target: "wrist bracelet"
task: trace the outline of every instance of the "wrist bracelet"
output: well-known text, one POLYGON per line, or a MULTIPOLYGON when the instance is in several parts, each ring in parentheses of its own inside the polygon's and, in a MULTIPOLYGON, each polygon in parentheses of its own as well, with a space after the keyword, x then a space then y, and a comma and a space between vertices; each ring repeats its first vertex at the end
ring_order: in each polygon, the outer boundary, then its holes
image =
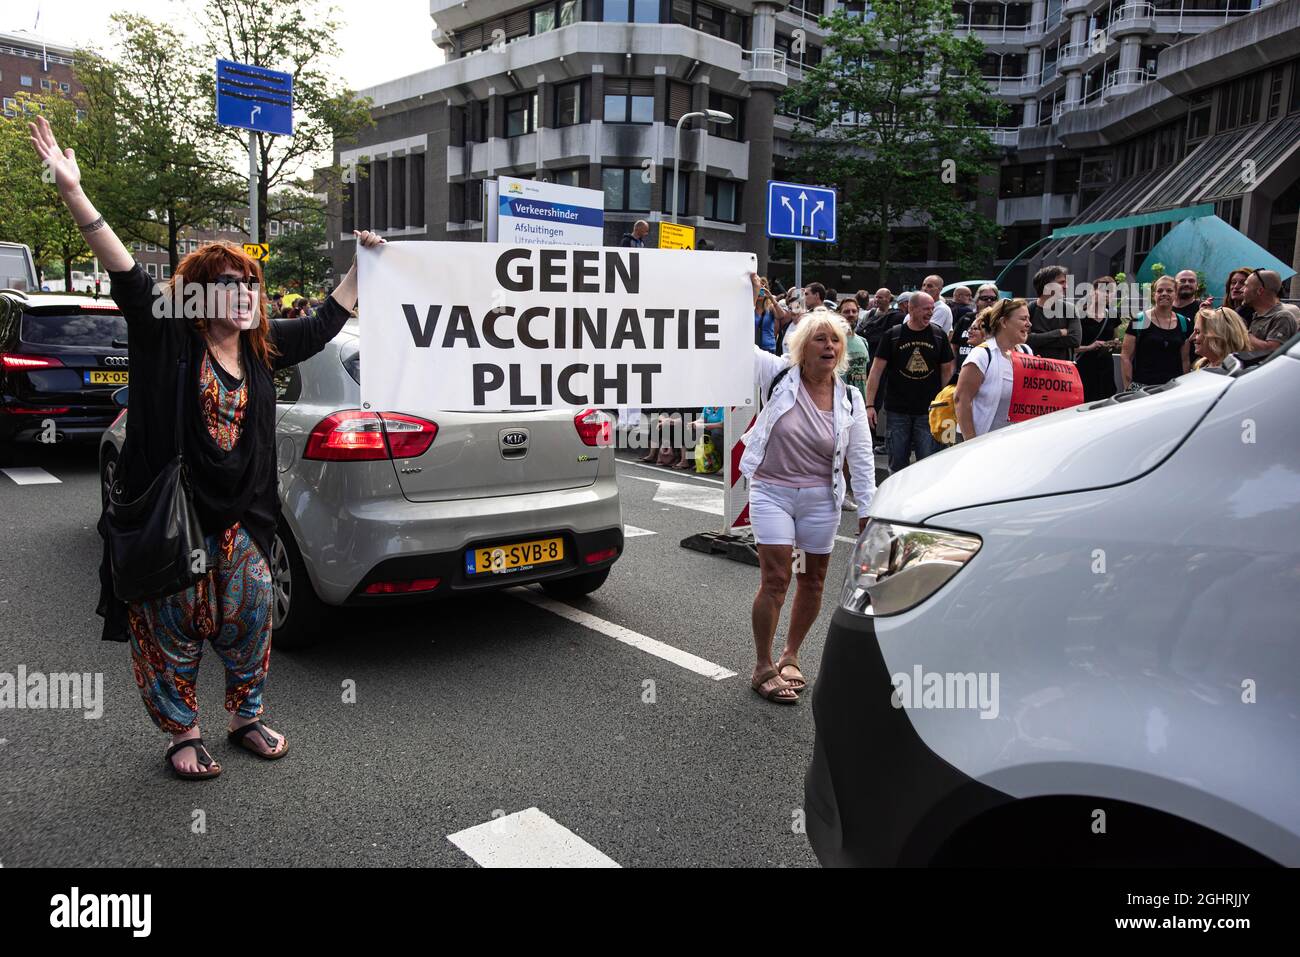
POLYGON ((105 227, 106 223, 103 216, 101 215, 94 220, 78 227, 84 233, 93 232, 105 227))

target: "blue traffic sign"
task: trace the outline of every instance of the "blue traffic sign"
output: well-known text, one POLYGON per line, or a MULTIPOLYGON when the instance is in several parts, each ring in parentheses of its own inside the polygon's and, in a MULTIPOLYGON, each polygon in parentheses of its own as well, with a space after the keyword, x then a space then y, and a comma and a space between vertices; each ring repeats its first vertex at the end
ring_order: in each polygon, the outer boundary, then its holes
POLYGON ((836 193, 833 188, 810 186, 769 180, 766 230, 768 237, 830 243, 836 242, 836 193))
POLYGON ((216 95, 218 124, 280 135, 293 135, 293 84, 291 74, 217 59, 216 95))

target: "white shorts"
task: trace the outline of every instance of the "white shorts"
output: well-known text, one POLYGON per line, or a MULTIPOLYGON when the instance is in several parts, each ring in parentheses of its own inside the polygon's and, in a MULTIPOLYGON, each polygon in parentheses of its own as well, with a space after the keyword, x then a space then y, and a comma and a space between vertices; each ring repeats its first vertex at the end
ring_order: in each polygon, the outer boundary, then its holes
POLYGON ((749 489, 749 516, 757 543, 765 545, 790 545, 812 554, 831 554, 841 518, 840 509, 836 506, 833 489, 829 486, 797 489, 754 480, 749 489))

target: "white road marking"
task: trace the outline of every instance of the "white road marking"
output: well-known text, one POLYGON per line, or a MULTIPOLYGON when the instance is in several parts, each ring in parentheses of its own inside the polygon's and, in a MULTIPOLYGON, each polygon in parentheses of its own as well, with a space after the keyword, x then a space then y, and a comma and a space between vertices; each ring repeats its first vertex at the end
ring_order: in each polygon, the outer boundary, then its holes
POLYGON ((723 493, 721 489, 710 489, 678 482, 646 478, 638 476, 627 476, 627 478, 638 481, 654 483, 659 485, 654 497, 654 502, 664 505, 671 505, 719 516, 723 515, 723 493))
POLYGON ((657 534, 656 532, 646 529, 631 525, 624 524, 624 532, 625 538, 653 535, 657 534))
POLYGON ((851 544, 856 544, 856 539, 850 537, 836 534, 835 539, 836 541, 851 544))
POLYGON ((507 590, 514 596, 580 625, 713 680, 721 680, 736 676, 736 672, 680 649, 552 599, 539 592, 525 586, 517 586, 507 590))
POLYGON ((619 864, 537 808, 533 808, 500 817, 447 836, 449 840, 483 868, 619 868, 619 864))
POLYGON ((21 467, 17 468, 0 469, 6 475, 18 485, 55 484, 61 484, 61 480, 40 467, 21 467))
MULTIPOLYGON (((623 459, 616 459, 619 466, 630 466, 664 475, 664 468, 652 466, 637 462, 623 459)), ((673 477, 687 478, 720 486, 724 484, 723 479, 711 478, 686 472, 679 472, 673 477)), ((627 476, 632 479, 637 476, 627 476)))

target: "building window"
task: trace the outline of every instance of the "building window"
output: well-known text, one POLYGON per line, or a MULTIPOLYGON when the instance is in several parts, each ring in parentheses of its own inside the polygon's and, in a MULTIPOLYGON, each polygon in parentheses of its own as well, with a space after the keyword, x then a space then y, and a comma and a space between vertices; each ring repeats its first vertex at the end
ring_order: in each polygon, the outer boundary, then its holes
POLYGON ((740 204, 740 184, 734 181, 708 177, 706 181, 705 218, 733 223, 737 222, 740 204))
POLYGON ((483 217, 484 185, 483 180, 469 180, 465 185, 465 219, 469 221, 482 221, 483 217))
POLYGON ((553 182, 557 185, 576 187, 581 187, 583 184, 583 168, 578 167, 570 169, 553 171, 553 182))
POLYGON ((415 153, 410 156, 411 169, 410 174, 410 193, 411 227, 422 227, 426 224, 425 203, 425 153, 415 153))
POLYGON ((606 81, 604 99, 604 121, 614 123, 652 123, 654 118, 653 80, 641 80, 611 79, 606 81))
POLYGON ((269 222, 268 227, 269 235, 273 237, 278 237, 280 234, 280 222, 273 220, 269 222))
POLYGON ((506 98, 506 136, 510 137, 533 133, 536 129, 536 123, 538 96, 537 91, 530 92, 506 98))
POLYGON ((708 103, 710 109, 719 110, 727 113, 733 117, 733 121, 727 124, 715 123, 709 123, 708 128, 711 134, 723 138, 738 141, 743 139, 743 103, 740 99, 710 92, 708 103))
POLYGON ((146 252, 158 252, 158 246, 153 243, 146 243, 146 252))
POLYGON ((146 273, 152 278, 156 279, 158 275, 157 264, 151 262, 145 264, 146 273))
POLYGON ((1079 184, 1080 166, 1080 159, 1058 160, 1055 167, 1053 193, 1071 195, 1077 192, 1079 184))
POLYGON ((65 94, 70 93, 70 85, 64 81, 59 84, 60 91, 65 94))
POLYGON ((342 209, 341 222, 341 230, 344 235, 350 235, 356 227, 356 191, 352 182, 343 182, 341 192, 341 205, 342 209))
POLYGON ((561 0, 557 3, 553 2, 534 8, 531 12, 531 31, 534 36, 561 27, 568 26, 578 22, 581 18, 581 9, 580 0, 561 0))
POLYGON ((625 168, 617 167, 605 167, 602 171, 602 181, 605 209, 611 211, 640 212, 648 212, 650 208, 651 185, 643 176, 644 170, 640 167, 625 168))
POLYGON ((139 241, 133 241, 131 245, 134 252, 141 252, 143 248, 143 244, 139 241))
POLYGON ((51 91, 52 87, 51 81, 47 78, 41 78, 41 89, 47 91, 51 91))
POLYGON ((741 45, 744 39, 744 20, 739 14, 715 5, 697 0, 672 0, 672 16, 673 22, 689 26, 708 34, 741 45))
POLYGON ((1045 164, 1041 163, 1019 165, 1009 165, 1002 168, 999 194, 999 198, 1009 198, 1042 195, 1044 187, 1045 164))
POLYGON ((603 20, 609 22, 659 23, 659 0, 604 0, 603 8, 603 20))
POLYGON ((17 115, 17 101, 15 98, 3 97, 3 115, 7 117, 13 117, 17 115))
POLYGON ((387 161, 376 161, 371 164, 370 170, 373 177, 372 189, 373 193, 373 208, 372 217, 373 229, 384 230, 388 228, 388 201, 389 167, 387 161))
POLYGON ((23 87, 29 88, 33 87, 33 78, 28 75, 20 75, 20 85, 23 87))
POLYGON ((86 115, 85 110, 77 109, 76 112, 76 121, 80 123, 85 121, 86 115))
POLYGON ((558 128, 589 122, 589 91, 588 81, 580 80, 557 86, 556 91, 554 126, 558 128))
POLYGON ((667 120, 669 124, 675 124, 687 113, 691 112, 691 88, 688 84, 673 81, 669 81, 668 88, 668 97, 667 120))
POLYGON ((679 203, 673 204, 674 184, 673 170, 671 166, 665 166, 663 171, 664 187, 664 209, 675 209, 675 216, 682 217, 687 215, 690 208, 690 176, 684 173, 679 178, 681 185, 681 199, 679 203))
POLYGON ((391 211, 389 229, 404 229, 406 225, 406 157, 394 157, 391 161, 391 211))
POLYGON ((160 279, 166 280, 171 278, 171 268, 170 264, 161 264, 160 269, 160 279))

